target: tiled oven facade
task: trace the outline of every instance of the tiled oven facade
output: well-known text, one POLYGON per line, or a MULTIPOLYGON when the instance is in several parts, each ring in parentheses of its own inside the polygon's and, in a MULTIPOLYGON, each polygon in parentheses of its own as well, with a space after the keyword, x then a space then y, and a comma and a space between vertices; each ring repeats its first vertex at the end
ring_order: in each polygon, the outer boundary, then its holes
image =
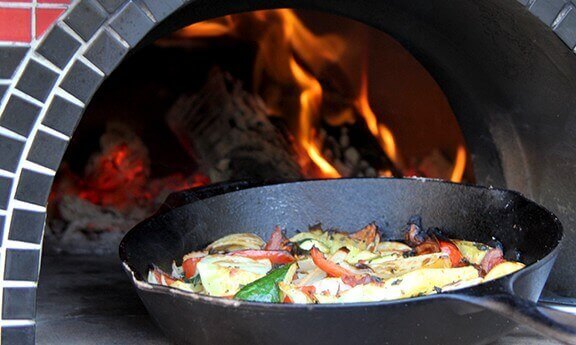
MULTIPOLYGON (((160 21, 186 3, 186 0, 78 0, 72 3, 66 0, 42 0, 12 1, 0 0, 0 255, 0 297, 2 312, 0 316, 2 344, 34 344, 35 314, 35 301, 47 200, 53 179, 69 140, 87 104, 104 78, 111 73, 129 51, 160 21)), ((521 4, 544 22, 576 53, 576 4, 566 0, 520 0, 521 4)))

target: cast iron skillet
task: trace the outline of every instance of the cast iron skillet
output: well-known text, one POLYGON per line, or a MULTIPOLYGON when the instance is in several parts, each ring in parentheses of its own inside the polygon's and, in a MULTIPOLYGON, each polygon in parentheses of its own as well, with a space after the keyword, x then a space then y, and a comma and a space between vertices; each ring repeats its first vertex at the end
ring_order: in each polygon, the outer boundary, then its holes
POLYGON ((144 304, 161 329, 176 343, 203 344, 380 344, 467 344, 486 343, 503 335, 519 323, 527 324, 548 336, 576 345, 576 317, 537 306, 537 300, 554 262, 562 235, 562 226, 553 214, 515 192, 420 179, 340 179, 284 183, 254 187, 249 183, 219 185, 182 192, 168 200, 181 206, 163 211, 139 224, 126 235, 120 246, 120 257, 144 304), (170 272, 172 260, 225 235, 236 232, 253 232, 266 239, 277 224, 287 228, 289 234, 320 222, 325 226, 352 232, 375 220, 388 239, 403 238, 401 230, 412 215, 421 215, 425 227, 434 226, 442 228, 448 236, 486 243, 494 239, 501 241, 508 259, 516 259, 528 264, 527 268, 492 282, 456 291, 397 301, 328 305, 295 305, 254 303, 197 295, 166 287, 149 285, 145 280, 149 266, 153 263, 170 272))

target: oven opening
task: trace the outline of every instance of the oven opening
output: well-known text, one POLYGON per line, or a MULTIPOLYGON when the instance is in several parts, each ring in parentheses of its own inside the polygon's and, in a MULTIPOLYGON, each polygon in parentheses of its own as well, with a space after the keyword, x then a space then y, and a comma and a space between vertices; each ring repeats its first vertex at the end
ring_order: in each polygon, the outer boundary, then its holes
POLYGON ((421 64, 397 41, 385 33, 351 19, 314 11, 280 9, 235 14, 194 24, 161 38, 136 52, 124 62, 101 87, 87 109, 57 173, 49 200, 45 247, 47 253, 116 253, 119 240, 134 225, 153 213, 171 192, 214 183, 247 179, 254 180, 422 176, 460 182, 474 182, 469 155, 455 116, 441 88, 421 64))

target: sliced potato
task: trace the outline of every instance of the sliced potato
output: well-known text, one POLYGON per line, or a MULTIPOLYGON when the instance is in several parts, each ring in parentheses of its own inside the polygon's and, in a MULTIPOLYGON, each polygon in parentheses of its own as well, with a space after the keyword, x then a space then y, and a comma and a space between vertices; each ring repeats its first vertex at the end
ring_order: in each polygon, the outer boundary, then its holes
POLYGON ((285 296, 289 297, 292 302, 296 304, 309 304, 315 302, 310 296, 298 288, 290 284, 287 284, 283 282, 279 282, 278 286, 283 295, 281 299, 283 301, 285 296))
POLYGON ((317 294, 327 294, 335 296, 341 292, 351 288, 343 282, 340 278, 328 277, 321 280, 311 284, 315 289, 317 294))
POLYGON ((204 290, 201 284, 196 285, 180 281, 176 281, 169 285, 172 287, 187 291, 194 292, 201 292, 204 290))
POLYGON ((221 238, 215 241, 206 247, 206 251, 211 252, 227 252, 239 250, 254 249, 261 249, 266 243, 258 236, 254 234, 248 233, 236 233, 221 238))
POLYGON ((230 296, 235 294, 244 286, 266 275, 272 269, 269 259, 254 260, 249 258, 238 256, 210 255, 201 260, 197 265, 197 269, 201 279, 202 284, 207 293, 212 296, 230 296))
POLYGON ((525 265, 519 262, 505 261, 493 267, 484 278, 485 282, 499 278, 517 271, 525 267, 525 265))
POLYGON ((358 285, 341 293, 336 301, 341 303, 352 302, 364 302, 388 300, 419 296, 433 293, 445 286, 461 281, 469 280, 478 278, 478 272, 474 267, 468 266, 459 268, 426 268, 413 271, 396 278, 392 278, 382 283, 372 283, 364 285, 358 285))
POLYGON ((405 252, 410 251, 413 249, 407 245, 403 243, 391 241, 386 241, 384 242, 380 242, 376 248, 376 252, 405 252))
POLYGON ((362 260, 363 261, 368 261, 376 259, 379 257, 378 254, 372 252, 368 250, 364 250, 360 251, 350 251, 344 260, 348 263, 353 265, 357 263, 362 260))
POLYGON ((451 240, 457 246, 463 257, 467 260, 472 264, 479 265, 486 254, 488 250, 492 249, 492 247, 479 243, 470 241, 458 240, 451 240))
POLYGON ((304 232, 297 234, 290 239, 291 242, 297 243, 300 248, 304 250, 309 250, 314 246, 316 247, 325 254, 330 254, 334 253, 340 249, 345 248, 352 252, 357 252, 365 250, 370 245, 359 239, 354 239, 349 237, 350 234, 341 232, 325 232, 316 229, 309 232, 304 232))
POLYGON ((381 262, 375 260, 370 262, 368 265, 379 278, 386 279, 423 268, 451 268, 450 258, 444 253, 431 253, 433 254, 428 254, 409 257, 399 257, 394 260, 389 260, 381 262))

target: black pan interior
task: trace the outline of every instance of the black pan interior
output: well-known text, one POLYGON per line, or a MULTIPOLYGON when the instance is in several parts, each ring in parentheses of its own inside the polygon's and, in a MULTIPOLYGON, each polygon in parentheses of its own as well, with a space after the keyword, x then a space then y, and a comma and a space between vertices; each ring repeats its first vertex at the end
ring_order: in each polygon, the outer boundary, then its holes
POLYGON ((421 215, 424 227, 439 227, 450 237, 477 241, 486 243, 496 239, 504 245, 505 255, 509 258, 531 264, 543 258, 557 246, 562 236, 561 228, 556 218, 548 211, 515 192, 420 179, 350 179, 306 181, 262 186, 218 195, 218 188, 211 187, 210 193, 200 190, 186 192, 187 204, 147 219, 135 227, 123 240, 120 250, 121 259, 128 263, 139 279, 145 276, 150 264, 154 263, 169 271, 172 261, 225 235, 238 232, 253 232, 266 239, 276 225, 284 226, 290 235, 299 230, 307 230, 308 226, 320 223, 325 227, 348 231, 356 231, 370 222, 376 222, 388 239, 399 239, 403 237, 402 230, 411 216, 421 215))

